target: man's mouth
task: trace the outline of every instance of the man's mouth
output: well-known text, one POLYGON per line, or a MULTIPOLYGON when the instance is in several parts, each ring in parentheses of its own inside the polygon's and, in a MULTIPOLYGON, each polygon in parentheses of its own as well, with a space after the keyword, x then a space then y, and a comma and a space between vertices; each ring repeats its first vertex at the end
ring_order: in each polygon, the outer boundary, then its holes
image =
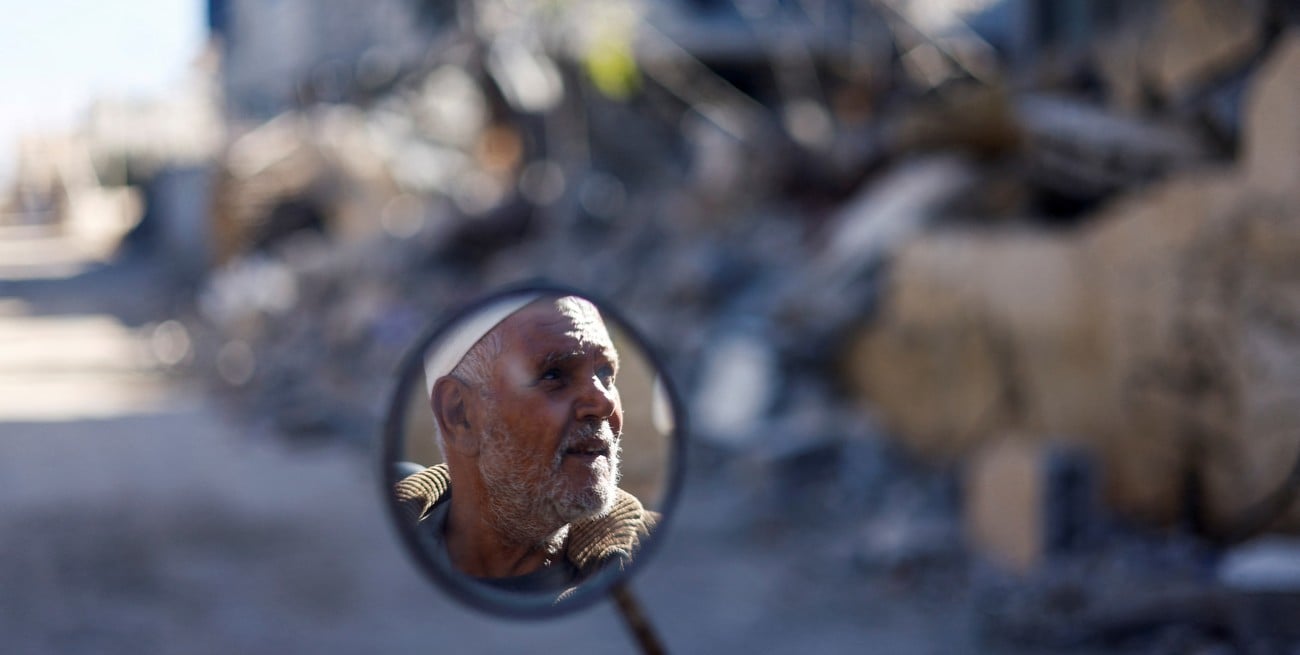
POLYGON ((565 449, 564 455, 589 458, 594 458, 600 456, 608 456, 610 451, 609 446, 603 442, 597 441, 576 444, 565 449))
POLYGON ((560 453, 564 461, 575 463, 585 468, 594 466, 603 461, 612 464, 616 455, 618 437, 607 424, 601 425, 589 424, 581 427, 568 435, 561 447, 560 453))

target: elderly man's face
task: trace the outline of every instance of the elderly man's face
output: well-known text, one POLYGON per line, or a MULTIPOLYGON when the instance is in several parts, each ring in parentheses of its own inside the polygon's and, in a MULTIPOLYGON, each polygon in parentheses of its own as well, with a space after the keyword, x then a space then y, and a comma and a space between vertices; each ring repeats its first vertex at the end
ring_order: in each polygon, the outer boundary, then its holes
POLYGON ((488 391, 490 415, 480 457, 480 470, 498 506, 494 512, 513 522, 532 521, 538 525, 517 526, 533 533, 546 533, 578 519, 608 513, 615 495, 618 472, 618 443, 622 425, 622 406, 614 380, 618 368, 617 354, 603 322, 592 305, 575 297, 534 303, 508 318, 497 329, 502 331, 502 352, 496 361, 488 391))

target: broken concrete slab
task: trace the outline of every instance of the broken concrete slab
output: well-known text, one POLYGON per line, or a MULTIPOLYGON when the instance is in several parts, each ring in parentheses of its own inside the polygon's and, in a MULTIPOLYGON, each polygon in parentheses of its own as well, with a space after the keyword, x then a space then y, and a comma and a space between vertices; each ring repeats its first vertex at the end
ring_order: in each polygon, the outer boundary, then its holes
POLYGON ((991 238, 947 234, 921 239, 898 252, 884 292, 884 308, 874 324, 851 341, 845 374, 861 397, 879 408, 883 422, 919 450, 943 458, 958 457, 990 432, 1009 430, 1051 431, 1068 435, 1100 414, 1091 404, 1098 395, 1088 367, 1097 360, 1090 296, 1075 247, 1060 237, 1027 234, 991 238))
POLYGON ((1150 54, 1144 59, 1146 73, 1165 98, 1177 99, 1198 89, 1212 78, 1243 62, 1258 48, 1263 30, 1263 2, 1239 2, 1228 0, 1166 0, 1160 8, 1147 48, 1150 54))
POLYGON ((1300 30, 1293 30, 1278 38, 1272 53, 1251 82, 1246 98, 1246 115, 1242 148, 1242 160, 1247 183, 1250 188, 1275 194, 1294 196, 1300 188, 1300 115, 1296 112, 1300 104, 1300 30))
POLYGON ((963 527, 967 542, 976 552, 1000 567, 1021 574, 1029 573, 1054 557, 1083 548, 1100 533, 1101 514, 1098 510, 1095 471, 1087 456, 1080 451, 1038 438, 1028 438, 1024 435, 1007 435, 982 447, 964 464, 963 527))

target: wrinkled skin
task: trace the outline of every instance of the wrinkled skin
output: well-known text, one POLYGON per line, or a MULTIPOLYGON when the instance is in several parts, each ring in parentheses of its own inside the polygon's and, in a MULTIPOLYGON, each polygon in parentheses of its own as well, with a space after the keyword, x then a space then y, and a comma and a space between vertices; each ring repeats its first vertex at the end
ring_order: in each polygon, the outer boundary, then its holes
POLYGON ((489 509, 500 522, 509 526, 519 537, 547 535, 576 520, 607 514, 617 492, 619 439, 622 425, 621 402, 614 382, 618 364, 616 351, 595 307, 574 297, 538 302, 518 312, 498 326, 503 342, 487 395, 485 432, 478 465, 489 492, 489 509))
POLYGON ((573 521, 608 514, 617 495, 619 445, 623 418, 621 402, 615 382, 619 356, 595 307, 578 297, 540 299, 513 314, 493 329, 501 338, 501 350, 492 360, 492 371, 484 388, 440 381, 437 394, 441 425, 448 429, 448 461, 454 489, 446 535, 452 561, 465 573, 482 577, 501 577, 525 574, 551 562, 573 521))

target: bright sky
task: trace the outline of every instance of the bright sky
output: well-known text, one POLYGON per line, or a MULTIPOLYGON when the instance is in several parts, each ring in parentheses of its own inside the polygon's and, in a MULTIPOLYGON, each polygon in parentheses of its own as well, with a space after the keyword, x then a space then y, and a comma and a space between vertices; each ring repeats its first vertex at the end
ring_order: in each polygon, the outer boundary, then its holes
POLYGON ((150 97, 180 81, 206 38, 205 3, 201 0, 0 0, 0 119, 0 186, 10 175, 18 136, 27 132, 71 128, 92 100, 99 96, 150 97))

